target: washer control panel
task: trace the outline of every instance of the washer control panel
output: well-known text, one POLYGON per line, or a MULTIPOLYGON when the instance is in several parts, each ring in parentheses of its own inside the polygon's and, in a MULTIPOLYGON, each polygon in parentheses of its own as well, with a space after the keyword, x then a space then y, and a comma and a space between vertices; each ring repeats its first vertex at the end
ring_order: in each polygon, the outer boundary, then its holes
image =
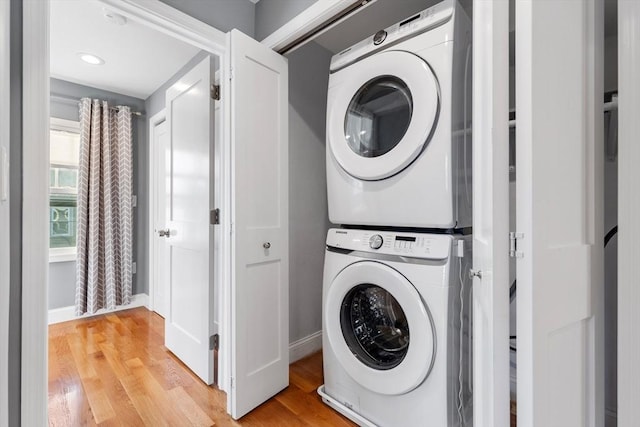
POLYGON ((350 229, 330 229, 327 238, 327 246, 340 249, 396 255, 418 258, 433 259, 447 259, 450 255, 453 238, 449 235, 428 234, 420 233, 410 233, 387 231, 355 230, 350 229))
POLYGON ((382 246, 384 241, 383 237, 379 234, 374 234, 376 235, 372 235, 369 239, 369 245, 371 249, 378 249, 382 246))

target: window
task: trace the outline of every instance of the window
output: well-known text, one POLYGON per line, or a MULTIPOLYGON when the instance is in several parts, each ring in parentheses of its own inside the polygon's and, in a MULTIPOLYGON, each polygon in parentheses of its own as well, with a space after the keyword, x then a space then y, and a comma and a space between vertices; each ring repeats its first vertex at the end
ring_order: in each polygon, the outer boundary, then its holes
POLYGON ((80 139, 78 122, 66 120, 51 118, 50 131, 50 186, 49 209, 50 214, 49 233, 50 261, 70 261, 76 259, 77 203, 79 152, 80 139))

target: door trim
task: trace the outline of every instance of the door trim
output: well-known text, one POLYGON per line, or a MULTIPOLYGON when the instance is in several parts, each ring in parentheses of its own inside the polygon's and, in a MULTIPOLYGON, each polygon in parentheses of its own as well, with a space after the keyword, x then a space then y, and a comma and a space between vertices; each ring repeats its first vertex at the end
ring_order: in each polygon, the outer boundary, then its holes
MULTIPOLYGON (((24 200, 22 214, 23 225, 22 244, 23 262, 22 266, 21 383, 21 424, 39 426, 47 424, 47 337, 48 243, 46 237, 48 214, 47 204, 48 186, 49 91, 49 0, 25 2, 23 6, 23 68, 30 71, 23 75, 23 153, 23 185, 22 194, 29 194, 24 200)), ((226 72, 226 33, 208 25, 161 2, 150 2, 143 0, 99 0, 112 10, 135 21, 148 25, 158 31, 203 49, 219 58, 222 82, 229 81, 226 72)), ((228 128, 221 149, 224 164, 220 176, 224 194, 222 198, 221 248, 230 248, 230 219, 226 214, 230 201, 229 167, 230 140, 227 136, 228 128)), ((227 391, 229 382, 228 371, 227 342, 223 339, 221 343, 220 389, 227 391)), ((216 264, 222 267, 222 283, 230 283, 230 250, 220 250, 216 264)), ((222 85, 221 121, 224 127, 230 126, 229 85, 222 85)))
MULTIPOLYGON (((10 240, 7 235, 0 244, 0 348, 7 349, 9 345, 9 317, 10 277, 9 269, 10 263, 10 240)), ((10 139, 10 96, 4 96, 0 101, 0 163, 0 192, 10 189, 10 177, 6 169, 9 165, 10 147, 12 143, 10 139)), ((8 94, 10 90, 10 6, 8 1, 2 1, 0 7, 0 92, 8 94)), ((4 349, 0 354, 0 427, 8 426, 9 419, 8 415, 9 409, 8 352, 4 349)), ((0 220, 4 225, 10 222, 10 198, 8 193, 5 201, 0 194, 0 220)))
POLYGON ((637 78, 637 74, 640 67, 640 45, 635 37, 640 26, 640 4, 633 1, 619 1, 618 5, 619 93, 619 101, 618 208, 618 217, 620 233, 618 239, 618 397, 617 417, 619 426, 634 425, 640 416, 640 390, 637 385, 640 381, 640 369, 637 362, 640 355, 640 347, 637 340, 640 335, 640 324, 638 310, 640 302, 640 291, 638 287, 638 259, 640 255, 640 226, 638 220, 640 213, 640 199, 636 184, 640 176, 640 171, 637 166, 640 159, 640 145, 637 137, 640 127, 637 119, 640 112, 640 84, 637 78))
POLYGON ((149 291, 148 309, 155 311, 155 298, 154 300, 156 281, 156 251, 155 226, 155 212, 154 208, 156 200, 155 196, 156 186, 156 169, 157 163, 155 162, 156 148, 154 143, 155 139, 155 127, 166 120, 166 109, 162 109, 161 111, 152 116, 149 120, 148 136, 149 144, 148 162, 149 166, 149 178, 148 201, 149 210, 148 233, 149 261, 148 265, 149 291))
POLYGON ((509 377, 509 249, 508 245, 509 221, 509 140, 508 119, 509 97, 509 8, 514 5, 502 1, 490 2, 474 0, 473 29, 473 113, 472 128, 473 172, 473 270, 484 273, 473 277, 473 337, 482 337, 473 341, 473 424, 477 427, 509 427, 509 377))
POLYGON ((48 356, 47 326, 48 304, 48 210, 49 128, 49 1, 23 2, 23 31, 22 130, 22 194, 29 197, 22 197, 22 256, 21 267, 22 273, 21 366, 20 415, 21 425, 42 426, 47 424, 48 356))

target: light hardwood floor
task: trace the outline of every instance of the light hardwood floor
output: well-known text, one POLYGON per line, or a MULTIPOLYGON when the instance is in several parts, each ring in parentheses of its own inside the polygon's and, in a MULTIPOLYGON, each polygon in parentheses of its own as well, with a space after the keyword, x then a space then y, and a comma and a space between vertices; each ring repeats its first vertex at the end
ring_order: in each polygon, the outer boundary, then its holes
POLYGON ((226 414, 226 394, 213 387, 207 387, 163 346, 164 319, 142 307, 101 316, 53 325, 49 327, 49 425, 54 426, 212 426, 311 426, 346 427, 355 425, 322 403, 315 390, 322 382, 322 358, 319 352, 290 366, 290 386, 239 421, 235 421, 226 414))

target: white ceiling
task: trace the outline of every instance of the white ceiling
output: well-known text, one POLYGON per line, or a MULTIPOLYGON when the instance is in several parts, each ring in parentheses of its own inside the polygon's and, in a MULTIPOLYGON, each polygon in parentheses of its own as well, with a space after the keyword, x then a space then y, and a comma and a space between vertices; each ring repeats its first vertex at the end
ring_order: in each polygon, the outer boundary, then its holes
POLYGON ((158 32, 129 19, 124 26, 109 22, 104 16, 103 5, 96 0, 52 0, 50 8, 51 18, 50 30, 51 68, 51 77, 144 99, 150 95, 198 53, 199 49, 158 32), (78 59, 77 52, 91 53, 105 59, 105 64, 98 66, 90 65, 78 59))

